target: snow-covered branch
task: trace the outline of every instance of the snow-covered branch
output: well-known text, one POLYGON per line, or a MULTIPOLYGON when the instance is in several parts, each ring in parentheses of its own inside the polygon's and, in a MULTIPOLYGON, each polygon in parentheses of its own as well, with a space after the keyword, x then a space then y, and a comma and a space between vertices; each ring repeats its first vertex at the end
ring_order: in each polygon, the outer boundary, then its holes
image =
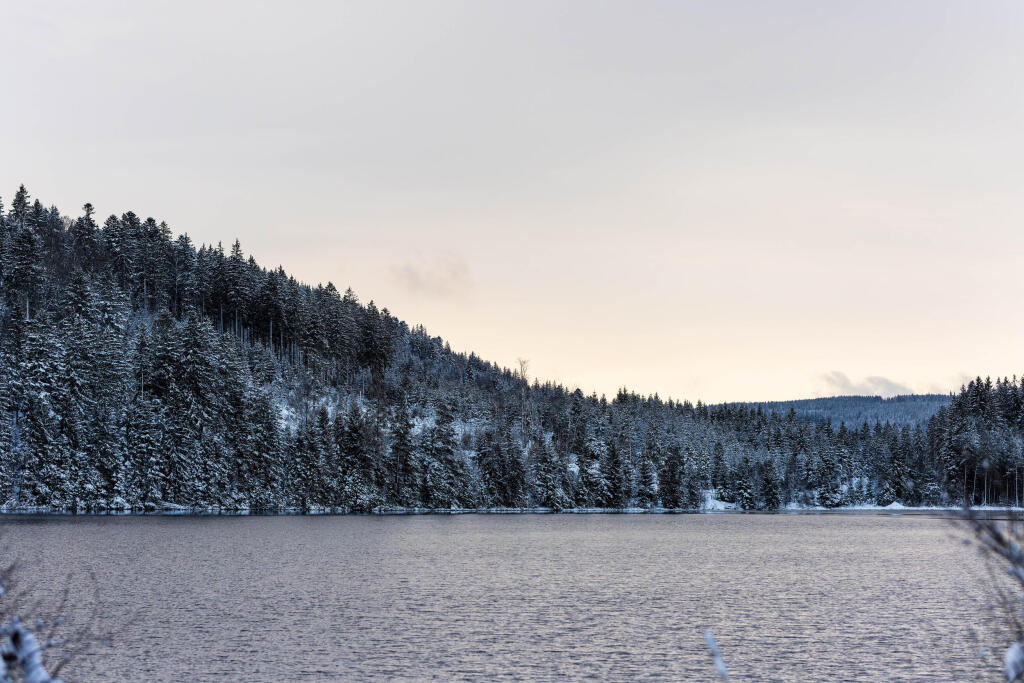
POLYGON ((19 680, 25 683, 61 683, 60 679, 51 677, 44 666, 41 657, 42 648, 34 634, 24 627, 18 617, 14 617, 0 625, 0 673, 0 680, 4 683, 12 683, 19 680))
MULTIPOLYGON (((1018 518, 1003 522, 984 517, 975 510, 967 508, 964 512, 964 517, 973 530, 982 549, 1001 564, 1005 565, 1006 573, 1014 579, 1020 590, 1024 592, 1024 554, 1021 547, 1024 540, 1024 527, 1018 518)), ((1011 616, 1017 640, 1008 647, 1004 654, 1004 672, 1008 682, 1024 680, 1024 631, 1018 619, 1014 615, 1018 614, 1014 606, 1003 605, 1009 607, 1008 612, 1011 616)), ((1003 603, 1010 601, 1002 592, 1003 603)))

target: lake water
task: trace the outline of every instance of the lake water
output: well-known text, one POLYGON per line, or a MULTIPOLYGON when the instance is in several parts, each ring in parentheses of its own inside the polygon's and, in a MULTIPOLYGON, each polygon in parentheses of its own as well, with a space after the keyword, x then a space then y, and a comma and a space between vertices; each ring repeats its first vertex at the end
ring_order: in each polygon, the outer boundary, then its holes
POLYGON ((72 575, 76 607, 64 610, 69 629, 82 624, 98 598, 100 628, 114 632, 114 644, 76 659, 63 673, 68 680, 152 681, 439 680, 715 680, 702 633, 713 628, 734 680, 769 681, 998 680, 1001 651, 981 659, 978 648, 997 643, 986 565, 948 521, 933 516, 837 515, 483 515, 382 517, 6 517, 3 523, 5 552, 22 559, 21 586, 47 606, 72 575))

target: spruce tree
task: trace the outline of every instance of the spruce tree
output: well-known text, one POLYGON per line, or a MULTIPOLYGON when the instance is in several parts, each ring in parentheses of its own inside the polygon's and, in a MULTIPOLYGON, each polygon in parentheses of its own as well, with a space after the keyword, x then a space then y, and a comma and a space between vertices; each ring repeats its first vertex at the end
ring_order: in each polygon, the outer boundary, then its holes
POLYGON ((759 496, 765 510, 776 510, 783 504, 780 495, 780 483, 774 466, 769 462, 765 462, 762 466, 760 481, 760 487, 759 496))
POLYGON ((534 485, 534 500, 537 505, 549 508, 557 512, 562 510, 571 505, 569 498, 564 491, 564 472, 561 468, 553 446, 548 441, 543 441, 539 444, 538 453, 533 463, 534 485))
POLYGON ((622 452, 613 441, 608 444, 607 454, 601 468, 607 483, 607 494, 603 503, 606 508, 621 509, 628 507, 631 502, 631 488, 629 480, 628 464, 622 452))
POLYGON ((744 456, 734 475, 735 487, 735 501, 742 510, 754 510, 758 508, 758 503, 756 493, 757 486, 755 479, 755 471, 748 456, 744 456))
POLYGON ((657 499, 657 486, 655 470, 655 465, 651 458, 644 453, 640 458, 637 480, 637 497, 638 505, 643 508, 651 508, 657 499))
POLYGON ((415 504, 419 486, 418 481, 420 474, 412 436, 412 422, 407 403, 404 396, 396 408, 392 430, 391 453, 392 482, 389 499, 396 504, 406 506, 415 504))
POLYGON ((684 464, 682 454, 677 443, 668 448, 667 454, 659 474, 659 494, 662 507, 672 509, 684 507, 683 500, 683 490, 682 481, 684 464))

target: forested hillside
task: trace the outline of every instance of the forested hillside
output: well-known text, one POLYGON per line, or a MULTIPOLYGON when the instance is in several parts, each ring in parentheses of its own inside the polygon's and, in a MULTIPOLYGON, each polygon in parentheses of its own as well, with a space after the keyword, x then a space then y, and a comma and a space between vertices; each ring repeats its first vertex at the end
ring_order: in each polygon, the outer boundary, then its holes
POLYGON ((191 508, 368 510, 379 507, 697 508, 708 494, 748 509, 774 508, 790 503, 830 506, 865 503, 1015 503, 1019 499, 1024 421, 1024 382, 976 380, 924 424, 831 424, 739 405, 709 406, 622 391, 610 400, 534 380, 476 357, 453 352, 444 342, 331 284, 311 286, 244 256, 241 246, 196 246, 163 223, 128 212, 100 220, 88 203, 74 219, 33 200, 22 186, 6 209, 0 204, 0 416, 0 498, 8 508, 38 506, 79 510, 191 508))
POLYGON ((942 406, 949 405, 952 396, 943 394, 919 394, 915 395, 902 395, 885 398, 878 396, 838 396, 788 401, 779 401, 741 404, 746 406, 772 412, 786 413, 792 408, 798 418, 816 421, 830 421, 836 426, 842 422, 859 425, 863 423, 888 422, 898 426, 924 423, 942 406))

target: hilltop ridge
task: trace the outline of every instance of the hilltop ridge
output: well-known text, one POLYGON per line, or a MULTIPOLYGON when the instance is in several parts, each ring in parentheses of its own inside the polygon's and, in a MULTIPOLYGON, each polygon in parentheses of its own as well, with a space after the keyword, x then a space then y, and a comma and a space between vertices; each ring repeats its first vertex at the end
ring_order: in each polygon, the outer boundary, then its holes
POLYGON ((21 187, 6 212, 0 204, 0 406, 0 499, 7 508, 41 507, 78 510, 190 508, 366 510, 384 507, 450 508, 699 508, 708 494, 746 509, 774 509, 787 504, 834 506, 849 504, 934 504, 1019 501, 1024 384, 978 379, 925 420, 933 398, 889 400, 881 406, 922 404, 917 422, 892 413, 884 422, 836 424, 836 417, 866 402, 856 398, 715 406, 620 391, 611 399, 535 380, 474 355, 453 352, 444 341, 331 284, 311 286, 245 256, 240 244, 195 247, 186 234, 174 235, 166 224, 130 211, 98 221, 90 203, 73 219, 45 206, 21 187), (832 416, 833 430, 819 419, 832 416))

